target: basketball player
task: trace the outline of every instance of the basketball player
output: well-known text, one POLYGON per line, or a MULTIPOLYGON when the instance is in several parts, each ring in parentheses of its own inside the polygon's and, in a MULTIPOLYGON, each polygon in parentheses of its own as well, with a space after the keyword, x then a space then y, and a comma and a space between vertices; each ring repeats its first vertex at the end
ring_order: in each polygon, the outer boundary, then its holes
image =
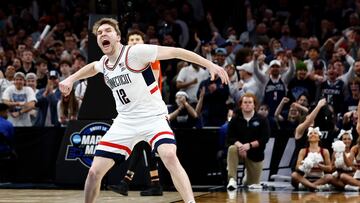
POLYGON ((213 80, 217 74, 226 85, 229 81, 226 71, 222 68, 192 52, 181 48, 168 47, 152 45, 140 44, 132 46, 125 46, 120 43, 121 34, 116 20, 109 18, 102 18, 95 23, 93 27, 93 32, 96 36, 98 45, 104 54, 102 58, 85 66, 60 83, 60 89, 65 96, 69 94, 75 81, 93 76, 100 72, 104 74, 104 78, 106 83, 111 89, 116 102, 116 107, 118 115, 114 120, 112 125, 97 146, 93 162, 88 174, 85 184, 85 203, 94 203, 100 191, 101 181, 103 177, 111 168, 117 160, 128 157, 131 153, 132 146, 139 140, 144 140, 148 142, 154 151, 158 153, 165 166, 169 171, 175 186, 182 198, 187 203, 193 203, 195 202, 189 178, 180 163, 176 155, 176 148, 174 135, 168 124, 166 119, 168 112, 165 104, 163 101, 155 79, 148 64, 156 60, 164 60, 174 58, 185 60, 198 64, 208 69, 213 80))
MULTIPOLYGON (((109 185, 107 188, 122 195, 126 196, 128 195, 129 185, 132 180, 135 174, 136 167, 143 156, 146 163, 150 170, 150 187, 145 190, 140 192, 140 196, 160 196, 163 194, 163 190, 160 184, 158 171, 157 166, 157 158, 152 155, 151 151, 151 147, 148 143, 144 141, 139 141, 133 148, 131 156, 129 158, 129 162, 128 169, 124 177, 118 185, 109 185)), ((127 37, 127 41, 128 45, 144 44, 144 33, 138 30, 133 30, 128 32, 127 37)), ((161 78, 160 63, 158 60, 154 63, 150 63, 150 66, 158 83, 159 88, 161 93, 161 78)))

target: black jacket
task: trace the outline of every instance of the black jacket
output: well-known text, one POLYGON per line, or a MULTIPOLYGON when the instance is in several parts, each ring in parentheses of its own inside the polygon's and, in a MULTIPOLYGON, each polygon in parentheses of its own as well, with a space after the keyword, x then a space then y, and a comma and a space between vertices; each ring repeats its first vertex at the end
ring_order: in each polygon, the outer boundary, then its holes
POLYGON ((241 111, 238 111, 234 117, 230 121, 228 127, 227 146, 233 145, 237 140, 243 144, 245 144, 256 140, 259 142, 259 146, 251 149, 247 152, 247 156, 250 160, 258 162, 264 160, 264 152, 265 148, 270 136, 270 128, 269 124, 268 119, 263 117, 256 113, 254 115, 249 121, 245 120, 241 111))

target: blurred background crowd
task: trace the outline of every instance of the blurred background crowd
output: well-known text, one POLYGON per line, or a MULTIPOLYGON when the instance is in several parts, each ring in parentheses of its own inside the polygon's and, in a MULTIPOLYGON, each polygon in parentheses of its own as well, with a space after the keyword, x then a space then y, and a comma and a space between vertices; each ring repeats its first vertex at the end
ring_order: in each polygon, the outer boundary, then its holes
MULTIPOLYGON (((24 1, 16 0, 4 0, 0 9, 0 99, 10 107, 8 118, 15 126, 66 126, 69 120, 76 120, 87 85, 87 80, 76 83, 73 93, 63 98, 58 89, 58 83, 87 64, 88 42, 88 17, 92 10, 99 14, 115 14, 119 20, 123 38, 122 43, 126 44, 126 34, 130 31, 138 30, 144 33, 144 41, 148 44, 181 47, 191 50, 225 68, 232 82, 228 85, 224 85, 218 80, 210 81, 208 72, 202 67, 179 60, 161 61, 162 94, 172 116, 171 125, 175 127, 200 128, 210 126, 219 127, 227 123, 234 109, 238 108, 238 99, 248 91, 256 95, 258 111, 270 119, 272 134, 281 129, 294 129, 306 116, 321 98, 326 98, 330 110, 334 115, 332 122, 339 128, 343 128, 344 121, 355 124, 357 116, 356 110, 360 94, 360 49, 360 1, 321 0, 317 1, 261 0, 253 1, 243 0, 239 1, 225 0, 219 1, 153 0, 123 1, 100 0, 96 1, 68 0, 47 1, 43 0, 24 1), (42 40, 40 36, 48 24, 51 28, 42 40), (40 46, 35 45, 40 40, 40 46)), ((293 132, 289 132, 288 136, 293 136, 293 132)))

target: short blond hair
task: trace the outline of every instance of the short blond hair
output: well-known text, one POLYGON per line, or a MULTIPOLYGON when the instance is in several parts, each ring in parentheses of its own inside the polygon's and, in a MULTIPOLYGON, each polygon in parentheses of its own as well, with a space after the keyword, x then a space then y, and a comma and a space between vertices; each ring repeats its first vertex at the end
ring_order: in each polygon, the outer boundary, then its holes
POLYGON ((118 35, 121 36, 121 33, 118 25, 118 21, 112 18, 101 18, 101 19, 95 22, 92 29, 92 33, 96 36, 97 36, 97 31, 100 26, 104 24, 107 24, 113 27, 118 35))

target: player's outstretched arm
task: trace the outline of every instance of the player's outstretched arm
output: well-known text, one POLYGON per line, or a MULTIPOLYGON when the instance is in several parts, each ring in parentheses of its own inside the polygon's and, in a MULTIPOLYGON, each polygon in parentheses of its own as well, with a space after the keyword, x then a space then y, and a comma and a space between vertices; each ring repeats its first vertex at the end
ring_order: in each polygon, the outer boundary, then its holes
POLYGON ((157 60, 163 60, 175 58, 181 59, 189 62, 197 64, 204 67, 208 69, 211 75, 211 77, 212 81, 215 77, 215 75, 218 75, 221 79, 223 83, 228 84, 229 84, 229 78, 225 69, 204 58, 199 55, 195 53, 182 48, 169 47, 165 46, 158 46, 158 49, 157 60))
POLYGON ((66 96, 69 95, 72 89, 73 85, 74 82, 83 79, 87 79, 85 78, 91 77, 97 74, 97 72, 95 69, 95 65, 97 61, 96 61, 86 65, 76 72, 61 82, 59 84, 60 91, 66 96))

